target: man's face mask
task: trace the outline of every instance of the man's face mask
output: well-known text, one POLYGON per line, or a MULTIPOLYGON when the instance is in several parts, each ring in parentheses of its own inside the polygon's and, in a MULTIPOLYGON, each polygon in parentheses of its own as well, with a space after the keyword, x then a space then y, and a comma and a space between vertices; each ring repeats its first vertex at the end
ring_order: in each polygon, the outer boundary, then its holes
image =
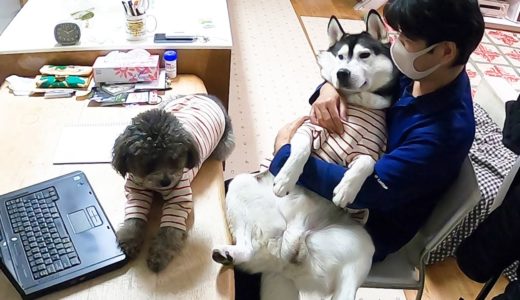
POLYGON ((414 63, 417 58, 425 54, 440 44, 438 43, 430 46, 424 49, 417 52, 409 52, 404 46, 402 42, 397 38, 391 47, 391 56, 397 68, 405 75, 409 78, 413 80, 419 80, 424 78, 432 73, 442 65, 440 63, 435 65, 428 69, 423 71, 417 71, 415 68, 414 63))

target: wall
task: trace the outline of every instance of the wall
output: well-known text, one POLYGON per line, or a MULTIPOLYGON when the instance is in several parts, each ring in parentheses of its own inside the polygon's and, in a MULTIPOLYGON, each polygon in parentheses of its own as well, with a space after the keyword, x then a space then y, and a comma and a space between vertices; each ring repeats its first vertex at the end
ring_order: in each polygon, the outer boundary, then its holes
POLYGON ((20 8, 20 1, 18 0, 0 0, 0 35, 3 31, 11 21, 19 10, 20 8))

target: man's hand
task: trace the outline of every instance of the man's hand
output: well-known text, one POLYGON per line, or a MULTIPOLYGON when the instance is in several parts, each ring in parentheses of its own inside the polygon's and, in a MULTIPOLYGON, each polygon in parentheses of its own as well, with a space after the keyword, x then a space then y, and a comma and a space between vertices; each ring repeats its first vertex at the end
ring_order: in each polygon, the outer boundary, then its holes
POLYGON ((309 119, 309 117, 307 116, 303 116, 287 124, 280 129, 276 137, 275 141, 274 150, 274 154, 276 154, 281 147, 286 144, 290 143, 291 138, 293 137, 296 131, 305 121, 309 119))
POLYGON ((342 134, 344 130, 341 122, 341 118, 345 118, 346 114, 346 105, 340 99, 340 95, 332 85, 328 83, 325 83, 320 90, 320 95, 317 100, 313 104, 310 113, 311 122, 337 134, 342 134))

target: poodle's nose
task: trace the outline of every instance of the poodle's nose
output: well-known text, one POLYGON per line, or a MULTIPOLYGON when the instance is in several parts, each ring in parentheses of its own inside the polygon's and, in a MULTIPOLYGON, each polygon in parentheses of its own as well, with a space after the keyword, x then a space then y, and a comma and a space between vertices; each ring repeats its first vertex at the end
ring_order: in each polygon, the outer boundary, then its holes
POLYGON ((344 82, 349 80, 351 74, 349 70, 342 68, 344 69, 339 69, 337 73, 337 77, 339 81, 344 82))
POLYGON ((162 187, 166 187, 170 185, 171 184, 171 180, 168 178, 167 177, 163 178, 160 182, 160 184, 162 187))

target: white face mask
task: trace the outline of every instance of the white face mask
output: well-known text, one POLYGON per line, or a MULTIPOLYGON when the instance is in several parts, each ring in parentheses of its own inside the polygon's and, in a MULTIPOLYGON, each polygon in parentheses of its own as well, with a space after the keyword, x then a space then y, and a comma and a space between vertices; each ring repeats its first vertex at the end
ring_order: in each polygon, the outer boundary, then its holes
POLYGON ((409 52, 398 38, 392 45, 390 50, 392 58, 397 68, 405 75, 409 78, 413 80, 419 80, 424 78, 432 73, 439 68, 442 64, 438 64, 424 71, 417 71, 415 68, 414 63, 417 58, 425 54, 438 45, 438 43, 430 46, 424 49, 417 52, 409 52))

